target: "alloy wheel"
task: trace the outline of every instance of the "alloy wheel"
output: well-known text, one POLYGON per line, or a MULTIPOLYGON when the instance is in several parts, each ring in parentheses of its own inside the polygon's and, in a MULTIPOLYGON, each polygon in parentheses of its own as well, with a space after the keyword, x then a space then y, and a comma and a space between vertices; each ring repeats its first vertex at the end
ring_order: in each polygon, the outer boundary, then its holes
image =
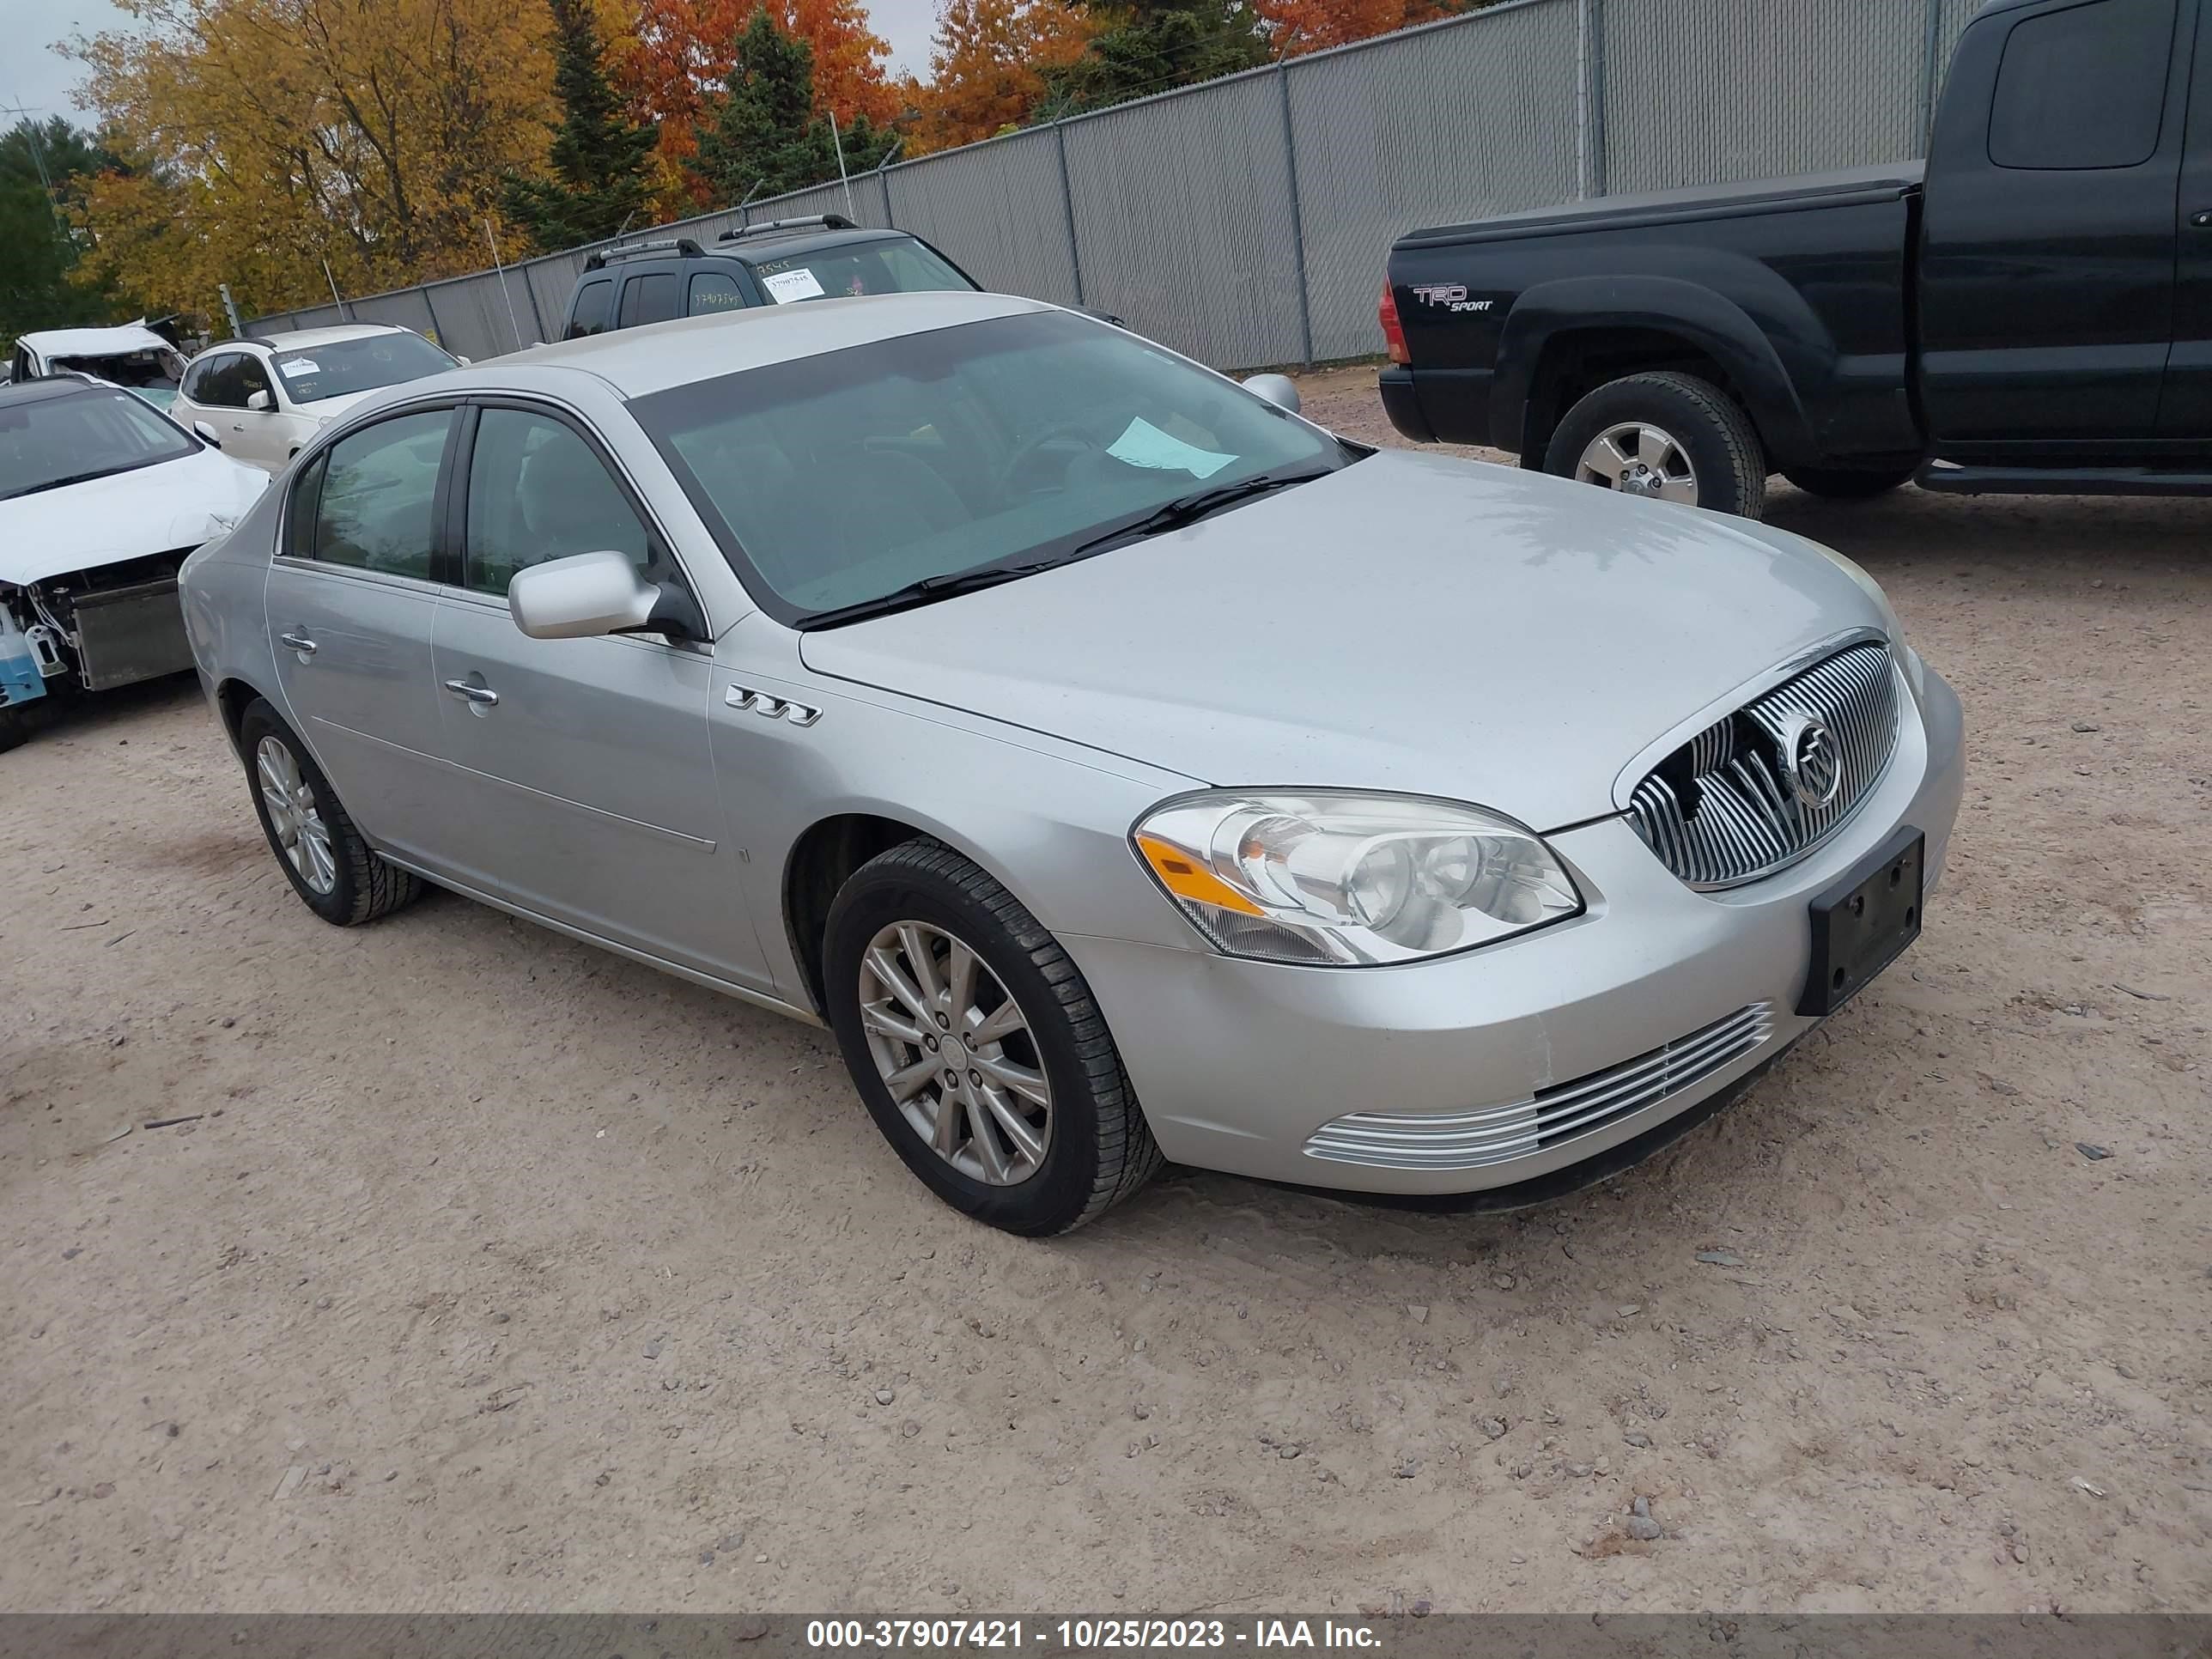
POLYGON ((1668 432, 1644 421, 1615 424, 1604 430, 1583 449, 1575 475, 1583 482, 1601 485, 1627 494, 1692 505, 1698 502, 1698 483, 1693 467, 1680 442, 1668 432))
POLYGON ((874 1064, 892 1101, 910 1127, 939 1158, 963 1175, 992 1186, 1014 1186, 1036 1176, 1049 1148, 1053 1127, 1052 1096, 1034 1034, 1017 1000, 971 946, 947 931, 927 923, 905 920, 876 933, 862 958, 858 987, 861 1024, 874 1064))
POLYGON ((328 895, 335 887, 337 872, 331 837, 314 797, 290 748, 279 738, 266 735, 257 744, 255 758, 258 783, 272 832, 283 855, 303 883, 317 895, 328 895))

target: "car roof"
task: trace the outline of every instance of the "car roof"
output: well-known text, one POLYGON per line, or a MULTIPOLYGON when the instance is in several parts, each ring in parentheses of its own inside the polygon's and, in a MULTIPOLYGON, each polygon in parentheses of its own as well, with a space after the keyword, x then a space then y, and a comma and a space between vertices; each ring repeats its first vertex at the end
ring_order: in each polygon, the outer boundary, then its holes
POLYGON ((470 389, 497 388, 510 368, 561 368, 589 371, 630 398, 725 374, 886 339, 1000 317, 1056 309, 1041 301, 989 292, 945 290, 814 301, 798 305, 750 307, 614 331, 536 347, 437 378, 441 386, 470 389))
POLYGON ((737 258, 750 264, 770 255, 780 258, 873 241, 919 240, 908 231, 875 228, 795 229, 769 232, 707 246, 708 254, 737 258))
POLYGON ((398 325, 375 324, 350 324, 313 329, 270 333, 222 343, 258 345, 279 351, 309 348, 370 337, 412 331, 398 325))
POLYGON ((16 337, 18 341, 46 357, 120 356, 155 349, 175 350, 174 344, 149 329, 143 320, 125 325, 27 331, 16 337))

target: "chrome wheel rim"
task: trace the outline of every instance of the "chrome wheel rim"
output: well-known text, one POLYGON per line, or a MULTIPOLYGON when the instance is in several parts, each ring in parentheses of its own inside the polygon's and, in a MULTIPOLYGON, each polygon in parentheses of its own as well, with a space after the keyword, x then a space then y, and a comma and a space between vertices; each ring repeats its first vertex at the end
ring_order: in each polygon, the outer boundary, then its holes
POLYGON ((335 863, 329 831, 293 752, 283 740, 271 735, 260 739, 254 757, 260 794, 277 848, 301 880, 318 896, 329 894, 335 886, 335 863))
POLYGON ((1603 431, 1586 447, 1577 465, 1577 478, 1624 493, 1692 505, 1698 503, 1698 487, 1695 471, 1680 441, 1649 422, 1617 423, 1603 431))
POLYGON ((875 1066, 894 1104, 910 1127, 939 1158, 965 1176, 992 1186, 1014 1186, 1036 1176, 1049 1148, 1053 1125, 1051 1093, 1034 1034, 1017 1000, 972 948, 951 933, 927 923, 901 921, 878 931, 864 953, 858 985, 861 1023, 875 1066))

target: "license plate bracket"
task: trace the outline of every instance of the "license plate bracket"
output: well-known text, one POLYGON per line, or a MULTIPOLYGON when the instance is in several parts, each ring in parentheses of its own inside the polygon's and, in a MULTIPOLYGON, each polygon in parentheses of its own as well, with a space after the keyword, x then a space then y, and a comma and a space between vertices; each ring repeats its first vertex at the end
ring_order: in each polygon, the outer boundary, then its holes
POLYGON ((1802 1017, 1821 1017, 1833 1012, 1870 982, 1914 941, 1922 927, 1924 835, 1910 825, 1900 827, 1883 846, 1810 902, 1811 960, 1804 991, 1796 1012, 1802 1017))

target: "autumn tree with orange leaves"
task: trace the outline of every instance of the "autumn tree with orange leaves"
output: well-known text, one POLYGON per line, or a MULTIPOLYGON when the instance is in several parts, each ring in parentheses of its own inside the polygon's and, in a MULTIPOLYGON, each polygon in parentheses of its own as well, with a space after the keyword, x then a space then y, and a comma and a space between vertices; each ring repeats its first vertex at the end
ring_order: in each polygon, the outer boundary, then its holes
MULTIPOLYGON (((697 153, 698 137, 732 67, 737 39, 763 0, 638 0, 632 33, 619 70, 637 115, 659 125, 661 157, 672 178, 697 153)), ((863 115, 880 127, 899 116, 902 100, 884 71, 890 45, 870 29, 866 0, 766 0, 769 15, 786 33, 805 41, 811 52, 815 113, 834 115, 842 126, 863 115)), ((690 200, 702 202, 695 185, 690 200)))
POLYGON ((1355 42, 1478 8, 1489 0, 1254 0, 1255 7, 1270 33, 1275 58, 1286 58, 1355 42))
POLYGON ((1048 75, 1079 58, 1098 26, 1087 12, 1062 0, 944 0, 933 48, 929 82, 908 80, 901 89, 917 118, 907 146, 910 154, 921 154, 978 141, 1027 121, 1048 93, 1048 75))

